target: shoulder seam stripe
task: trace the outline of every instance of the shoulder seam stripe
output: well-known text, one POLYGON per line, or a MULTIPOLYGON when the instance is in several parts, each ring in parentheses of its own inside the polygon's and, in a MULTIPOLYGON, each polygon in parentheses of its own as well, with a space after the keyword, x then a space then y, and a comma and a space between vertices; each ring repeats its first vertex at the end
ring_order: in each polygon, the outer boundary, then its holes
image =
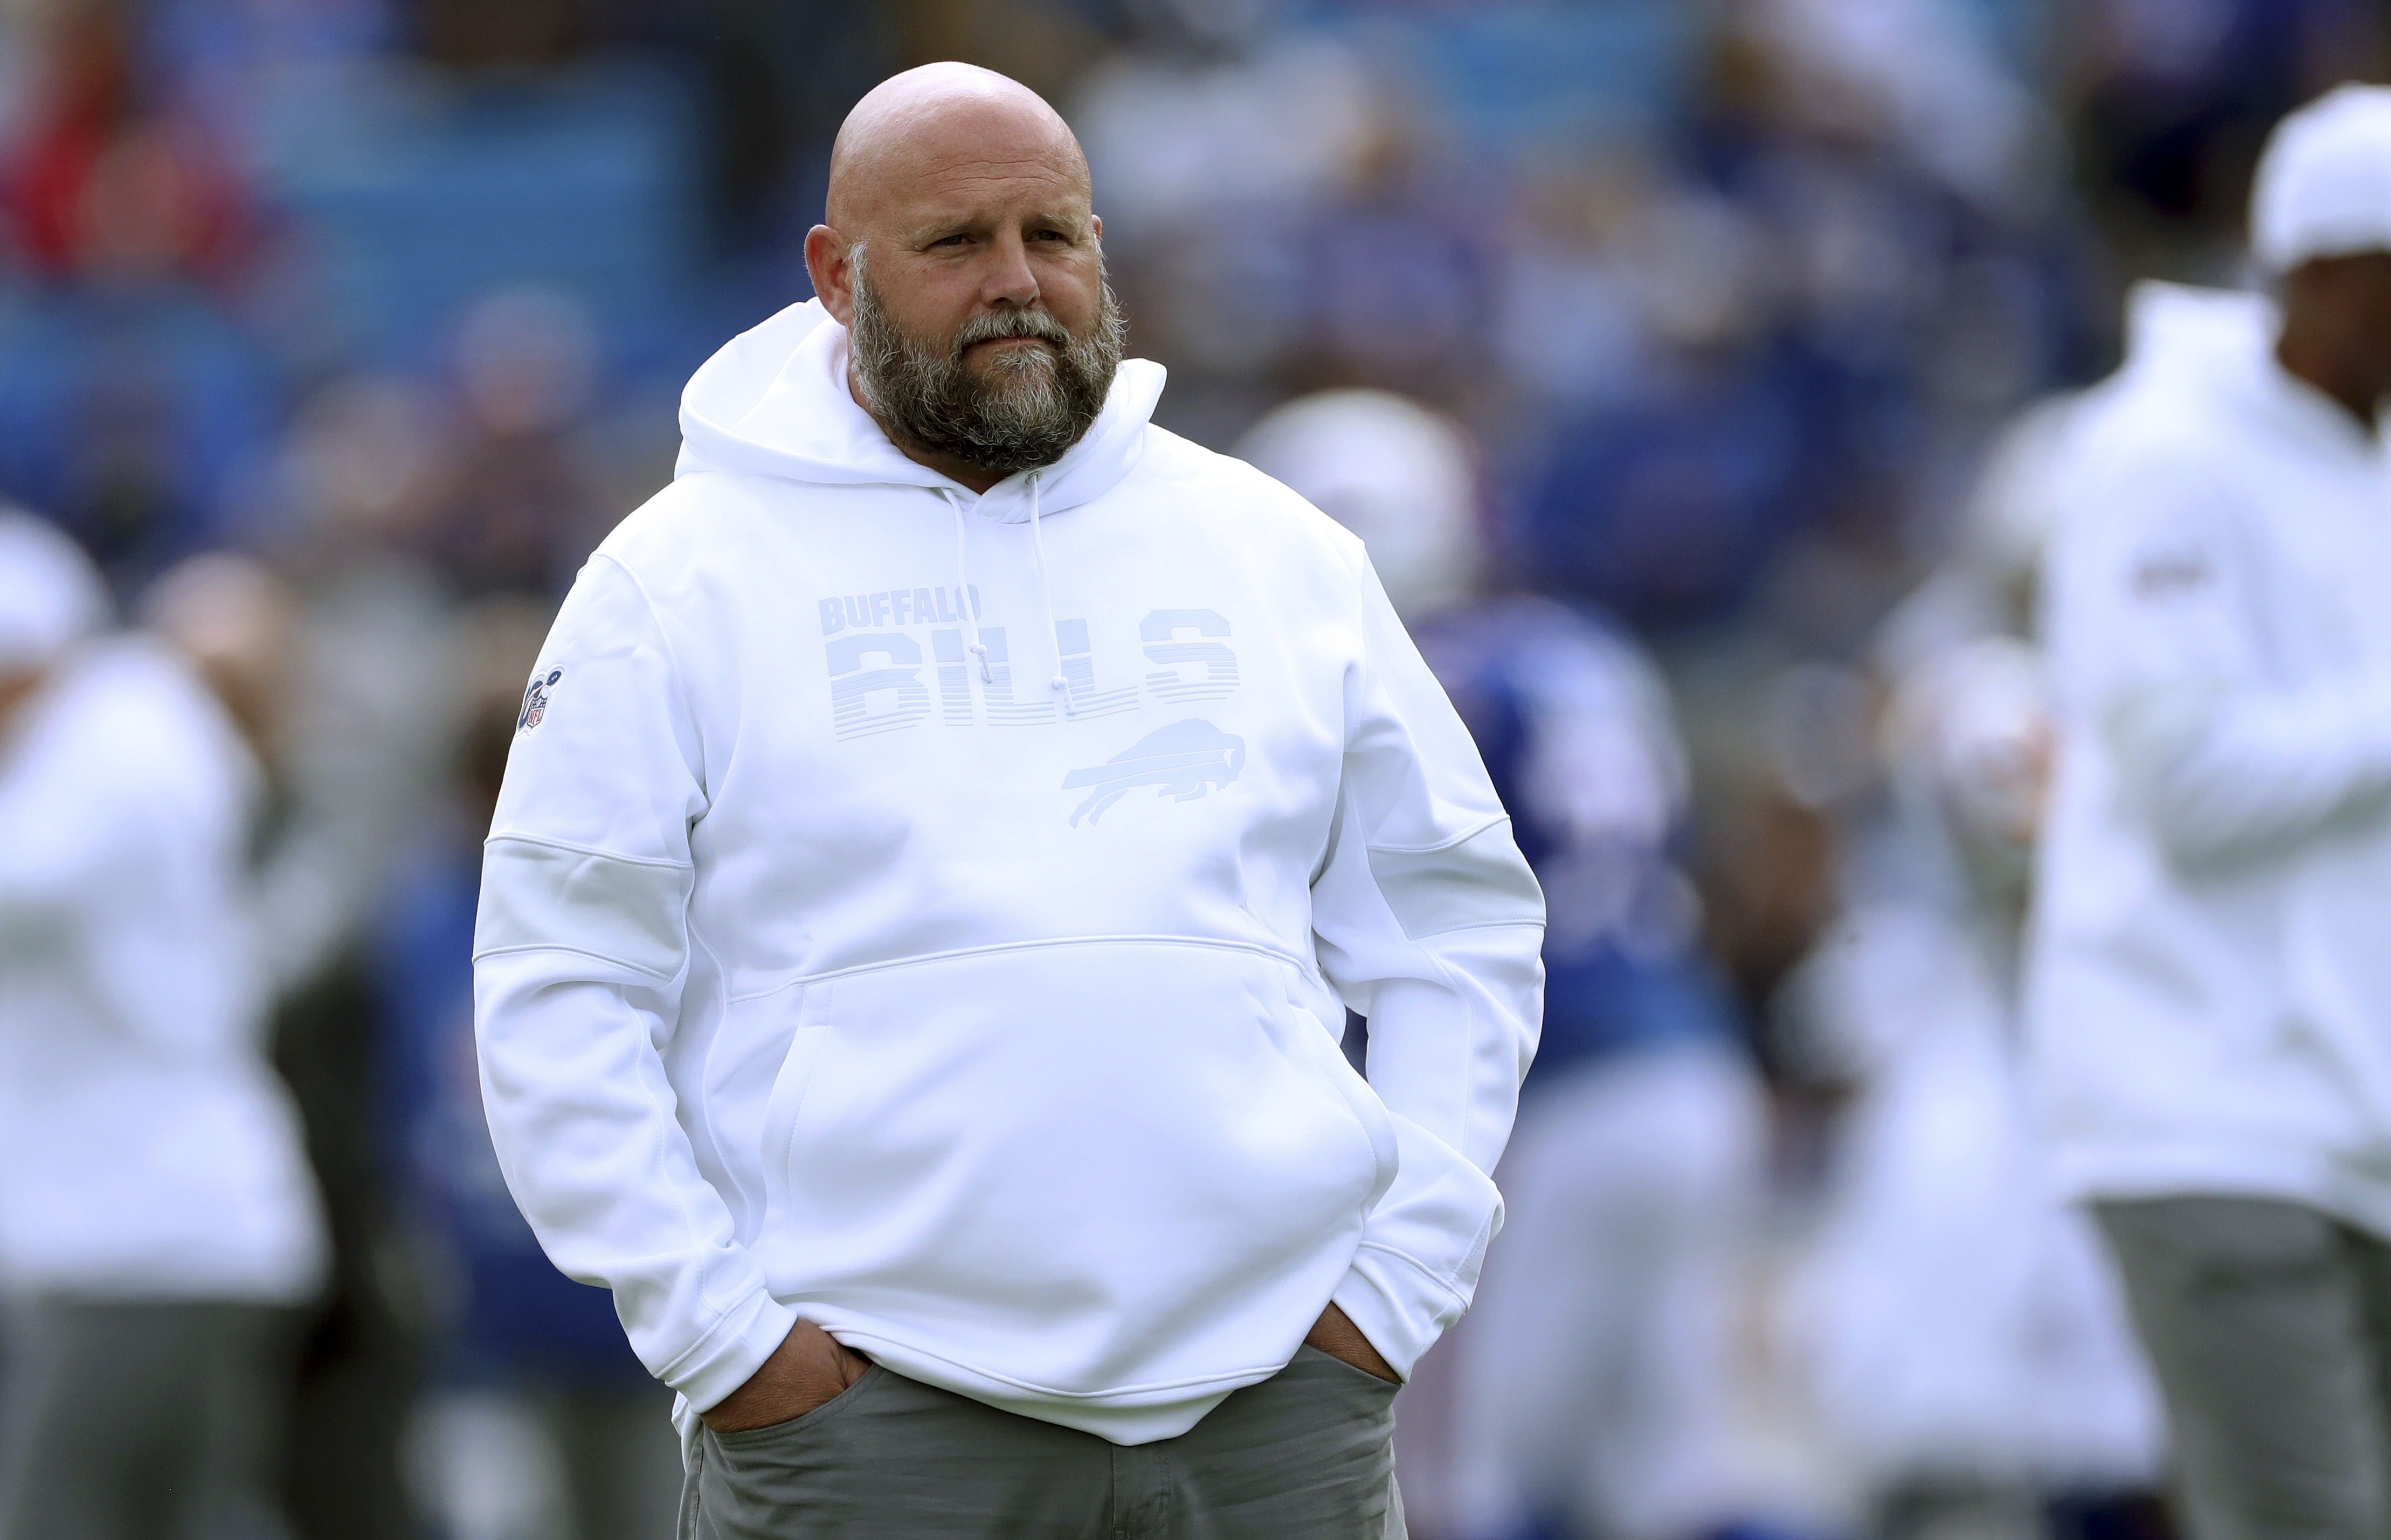
POLYGON ((485 840, 485 848, 505 841, 545 847, 626 864, 685 871, 694 871, 693 863, 656 857, 642 857, 548 837, 509 832, 503 833, 494 832, 485 840))
POLYGON ((1500 825, 1507 825, 1511 821, 1507 814, 1498 814, 1461 833, 1440 841, 1423 845, 1402 845, 1367 842, 1364 847, 1367 852, 1389 854, 1425 854, 1435 853, 1456 847, 1500 825))

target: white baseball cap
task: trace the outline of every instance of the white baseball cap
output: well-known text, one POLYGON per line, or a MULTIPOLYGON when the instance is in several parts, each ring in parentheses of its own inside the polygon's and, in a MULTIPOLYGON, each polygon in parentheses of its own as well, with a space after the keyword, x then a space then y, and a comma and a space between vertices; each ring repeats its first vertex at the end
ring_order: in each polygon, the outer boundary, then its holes
POLYGON ((2312 259, 2391 250, 2391 87, 2345 83, 2286 116, 2272 132, 2256 167, 2250 220, 2253 250, 2262 265, 2273 273, 2285 273, 2312 259))
POLYGON ((109 595, 97 571, 78 545, 55 527, 27 514, 0 508, 0 671, 44 668, 78 641, 107 625, 110 612, 109 595))

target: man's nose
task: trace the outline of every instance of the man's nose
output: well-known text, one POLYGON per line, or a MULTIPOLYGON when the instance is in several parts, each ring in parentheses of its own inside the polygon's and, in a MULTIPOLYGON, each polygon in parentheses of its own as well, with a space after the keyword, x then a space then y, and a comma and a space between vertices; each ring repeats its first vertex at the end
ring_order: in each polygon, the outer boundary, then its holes
POLYGON ((1027 259, 1026 243, 1017 232, 1004 232, 990 243, 990 266, 984 277, 981 298, 985 302, 1026 307, 1035 302, 1040 294, 1038 279, 1027 259))

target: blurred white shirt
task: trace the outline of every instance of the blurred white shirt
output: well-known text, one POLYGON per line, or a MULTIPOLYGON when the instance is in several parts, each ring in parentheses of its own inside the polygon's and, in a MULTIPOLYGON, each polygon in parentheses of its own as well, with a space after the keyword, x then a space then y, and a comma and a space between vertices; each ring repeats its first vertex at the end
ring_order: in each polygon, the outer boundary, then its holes
POLYGON ((2071 430, 2068 492, 2050 554, 2047 626, 2059 733, 2058 773, 2036 892, 2027 1007, 2039 1087, 2058 1173, 2073 1196, 2113 1200, 2223 1193, 2300 1202, 2391 1235, 2391 494, 2377 437, 2275 360, 2273 308, 2260 297, 2144 285, 2134 297, 2132 350, 2125 370, 2088 396, 2071 430))
POLYGON ((149 641, 101 642, 69 661, 0 737, 0 1291, 121 1299, 196 1299, 298 1303, 317 1288, 326 1260, 322 1221, 293 1104, 263 1056, 264 999, 245 888, 245 839, 260 774, 216 700, 181 661, 149 641))

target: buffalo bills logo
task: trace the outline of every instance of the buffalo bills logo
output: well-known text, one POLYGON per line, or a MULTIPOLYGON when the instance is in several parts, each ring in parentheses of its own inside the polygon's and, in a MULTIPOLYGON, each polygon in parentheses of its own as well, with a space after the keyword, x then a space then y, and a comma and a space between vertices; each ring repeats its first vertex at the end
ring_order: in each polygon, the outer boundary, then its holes
POLYGON ((518 731, 526 731, 537 727, 544 719, 549 704, 549 691, 561 680, 562 670, 557 669, 548 672, 544 676, 536 675, 527 687, 518 719, 518 731))
POLYGON ((1157 730, 1101 765, 1070 771, 1062 782, 1062 789, 1092 789, 1069 818, 1074 828, 1084 815, 1092 824, 1131 789, 1153 786, 1158 794, 1182 802, 1205 796, 1208 791, 1228 786, 1236 779, 1247 756, 1244 740, 1198 719, 1187 719, 1157 730))

